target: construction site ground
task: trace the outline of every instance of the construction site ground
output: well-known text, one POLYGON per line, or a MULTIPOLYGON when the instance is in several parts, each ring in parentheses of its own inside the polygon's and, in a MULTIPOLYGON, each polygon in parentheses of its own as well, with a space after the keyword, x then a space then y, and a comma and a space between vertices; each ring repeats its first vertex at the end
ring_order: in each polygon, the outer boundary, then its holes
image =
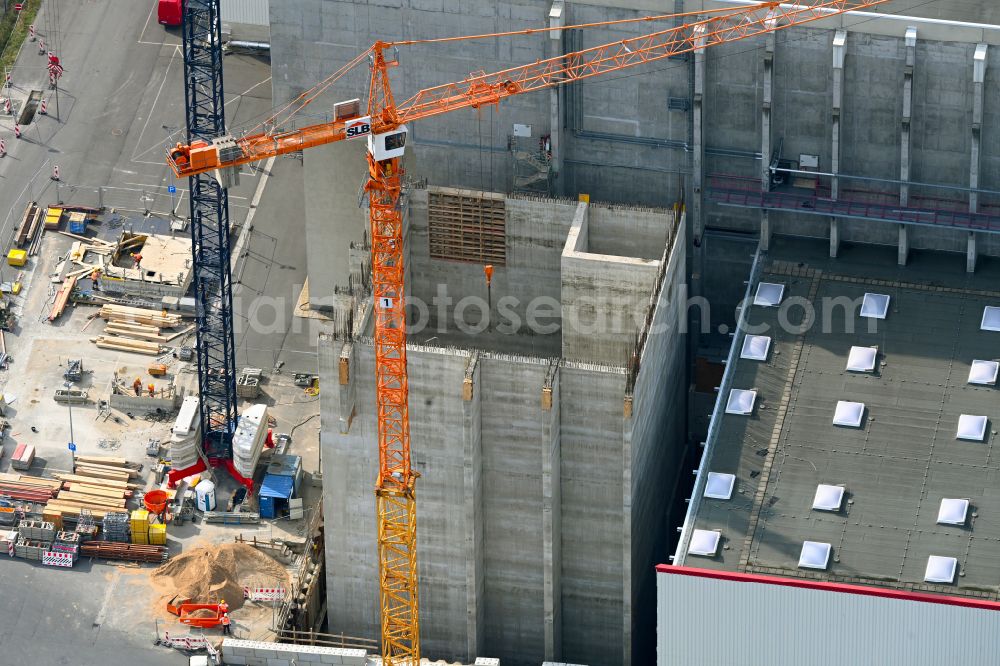
MULTIPOLYGON (((66 72, 61 82, 59 116, 51 99, 49 114, 25 128, 25 140, 7 139, 8 156, 0 161, 0 200, 11 204, 0 237, 6 243, 28 201, 93 204, 101 186, 105 204, 160 228, 164 224, 143 216, 147 209, 165 219, 171 208, 187 215, 186 182, 175 181, 162 161, 164 145, 177 139, 184 122, 180 34, 157 25, 150 2, 47 0, 41 12, 58 5, 61 34, 44 36, 50 44, 58 44, 66 72), (97 34, 117 35, 112 49, 93 37, 97 34), (48 178, 54 164, 61 166, 61 183, 48 178)), ((262 395, 276 421, 274 431, 293 434, 289 452, 303 457, 305 521, 281 519, 250 525, 189 524, 168 527, 168 546, 172 555, 201 546, 230 542, 237 536, 298 540, 319 500, 318 399, 294 385, 292 372, 315 372, 315 325, 294 327, 293 308, 304 281, 305 247, 301 198, 290 185, 302 181, 298 160, 277 160, 263 168, 246 170, 230 196, 233 225, 237 365, 263 368, 262 395), (285 186, 264 189, 272 177, 285 186), (270 300, 265 312, 256 303, 262 297, 270 300)), ((4 340, 12 361, 0 374, 0 390, 11 403, 6 417, 12 425, 3 439, 0 472, 9 472, 9 456, 18 443, 34 444, 38 453, 29 474, 47 476, 70 468, 70 408, 53 400, 53 391, 64 386, 63 371, 68 358, 83 358, 84 378, 74 386, 88 391, 88 403, 72 406, 73 439, 80 454, 119 456, 144 464, 141 482, 148 485, 155 459, 145 457, 148 438, 168 440, 173 418, 152 420, 139 410, 98 418, 97 401, 108 397, 111 379, 117 370, 129 384, 136 375, 159 386, 172 379, 182 392, 196 391, 197 377, 191 366, 166 355, 160 360, 169 366, 167 378, 150 378, 145 368, 157 358, 97 348, 90 340, 104 328, 95 306, 72 306, 54 323, 47 319, 57 287, 51 276, 73 239, 47 231, 39 254, 21 269, 0 265, 0 281, 21 280, 21 293, 8 299, 19 320, 4 340)), ((77 664, 105 663, 154 665, 187 663, 180 652, 151 645, 158 631, 188 632, 165 608, 148 577, 154 566, 81 561, 72 569, 58 569, 4 556, 0 566, 0 637, 5 663, 77 664)), ((225 59, 227 118, 230 126, 261 119, 271 107, 269 63, 253 56, 233 55, 225 59)), ((272 608, 250 604, 233 613, 235 636, 266 641, 272 624, 272 608)), ((43 87, 45 69, 32 44, 25 44, 15 69, 15 97, 43 87)), ((218 496, 222 510, 236 485, 220 470, 218 496)), ((10 135, 13 120, 0 116, 0 135, 10 135)), ((169 344, 193 344, 193 333, 169 344)))

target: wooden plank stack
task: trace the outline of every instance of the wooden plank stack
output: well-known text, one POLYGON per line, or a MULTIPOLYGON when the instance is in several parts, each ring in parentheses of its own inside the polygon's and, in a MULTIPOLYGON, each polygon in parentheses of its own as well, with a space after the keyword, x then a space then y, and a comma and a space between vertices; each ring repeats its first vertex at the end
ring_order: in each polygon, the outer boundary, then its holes
POLYGON ((20 474, 0 474, 0 494, 16 500, 28 501, 45 504, 58 492, 60 485, 59 481, 19 475, 20 474))
POLYGON ((129 481, 140 474, 123 458, 79 455, 75 459, 75 474, 55 474, 59 493, 46 504, 46 510, 59 512, 65 517, 77 517, 82 509, 89 509, 96 520, 102 520, 107 513, 125 511, 126 504, 135 486, 129 481))
POLYGON ((99 316, 107 321, 104 334, 93 339, 97 347, 150 355, 157 355, 161 353, 163 345, 177 336, 165 334, 163 329, 179 326, 183 321, 180 315, 166 312, 120 305, 108 304, 101 307, 99 316))

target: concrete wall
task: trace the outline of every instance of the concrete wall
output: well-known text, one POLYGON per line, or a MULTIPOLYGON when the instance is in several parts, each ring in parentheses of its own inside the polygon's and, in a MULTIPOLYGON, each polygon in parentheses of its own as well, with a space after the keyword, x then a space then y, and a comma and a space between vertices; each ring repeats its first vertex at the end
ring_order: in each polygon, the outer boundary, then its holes
MULTIPOLYGON (((629 356, 637 331, 642 328, 660 261, 596 253, 595 247, 615 248, 623 252, 631 245, 645 254, 658 244, 662 249, 664 238, 631 244, 628 233, 611 233, 600 228, 606 224, 609 228, 633 226, 635 220, 627 210, 618 211, 589 205, 581 202, 578 206, 563 249, 561 274, 563 325, 563 358, 574 360, 624 364, 629 356), (603 245, 596 241, 605 239, 603 245)), ((659 213, 659 221, 664 227, 670 218, 669 214, 659 213)))
POLYGON ((270 666, 294 663, 301 666, 317 666, 331 664, 341 664, 353 666, 365 666, 369 663, 365 650, 285 644, 224 638, 222 646, 222 654, 226 664, 252 666, 270 666))
MULTIPOLYGON (((668 253, 654 315, 640 358, 640 367, 632 394, 632 411, 624 421, 624 443, 625 497, 629 517, 625 556, 630 585, 625 598, 632 612, 626 612, 624 632, 631 645, 632 664, 652 663, 655 652, 655 621, 646 610, 655 604, 655 565, 662 561, 670 540, 664 518, 677 499, 676 494, 680 475, 688 472, 682 466, 686 442, 687 359, 685 334, 680 327, 685 315, 684 280, 686 273, 685 253, 682 242, 676 242, 668 253)), ((676 238, 684 239, 686 230, 683 222, 676 231, 676 238)))
MULTIPOLYGON (((543 297, 549 299, 553 310, 558 314, 560 257, 565 238, 573 217, 576 202, 514 196, 505 199, 506 219, 506 266, 496 266, 492 283, 492 295, 495 312, 503 296, 515 298, 508 307, 524 323, 527 309, 532 301, 543 297)), ((410 282, 409 294, 429 305, 442 293, 452 300, 442 307, 430 307, 429 315, 435 325, 441 313, 445 313, 450 327, 454 321, 455 304, 468 296, 486 300, 487 294, 483 266, 479 264, 430 258, 428 241, 428 190, 414 189, 410 193, 408 234, 410 282)), ((479 310, 470 307, 470 324, 477 324, 479 310)))

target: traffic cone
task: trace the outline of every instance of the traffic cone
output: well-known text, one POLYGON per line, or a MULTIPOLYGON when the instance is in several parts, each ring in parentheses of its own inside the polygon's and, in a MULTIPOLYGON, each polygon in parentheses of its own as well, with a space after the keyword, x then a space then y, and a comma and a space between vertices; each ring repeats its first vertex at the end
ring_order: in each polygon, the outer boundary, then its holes
POLYGON ((60 180, 60 174, 58 165, 54 165, 52 171, 51 180, 58 181, 60 180))
POLYGON ((46 50, 45 44, 44 40, 39 40, 38 45, 38 54, 41 55, 45 55, 47 51, 46 50))
POLYGON ((42 115, 47 115, 47 103, 45 99, 43 98, 40 103, 39 113, 42 115))

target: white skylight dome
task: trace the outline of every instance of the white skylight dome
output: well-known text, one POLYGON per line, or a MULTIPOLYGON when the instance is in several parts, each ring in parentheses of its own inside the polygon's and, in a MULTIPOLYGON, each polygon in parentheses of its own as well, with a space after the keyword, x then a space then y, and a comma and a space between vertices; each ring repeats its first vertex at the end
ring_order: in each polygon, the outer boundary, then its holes
POLYGON ((957 566, 957 559, 953 557, 929 556, 924 578, 925 582, 946 583, 954 583, 957 566))
POLYGON ((859 372, 873 372, 875 367, 877 352, 877 347, 872 347, 852 346, 850 351, 846 368, 848 371, 859 372))
POLYGON ((726 473, 709 472, 703 496, 709 498, 727 500, 731 498, 735 482, 735 475, 726 473))
POLYGON ((981 360, 973 360, 970 369, 968 379, 968 383, 972 384, 987 385, 995 385, 997 382, 1000 365, 997 361, 981 360))
POLYGON ((753 335, 748 334, 744 339, 741 352, 741 358, 751 360, 766 361, 771 343, 771 338, 767 336, 753 335))
POLYGON ((832 546, 828 543, 822 542, 804 541, 802 547, 798 564, 799 568, 810 568, 823 570, 827 568, 830 556, 832 546))
POLYGON ((848 427, 860 427, 862 422, 865 408, 865 404, 860 402, 838 401, 833 419, 833 424, 848 427))
POLYGON ((782 300, 785 287, 783 284, 760 282, 754 298, 754 305, 770 307, 778 306, 782 300))
POLYGON ((727 414, 742 415, 748 415, 752 413, 754 408, 757 393, 755 390, 731 389, 725 410, 727 414))
POLYGON ((968 510, 970 502, 966 499, 944 498, 941 502, 937 519, 938 524, 963 525, 966 523, 968 510))
POLYGON ((860 317, 885 319, 887 314, 889 304, 890 296, 886 294, 866 293, 864 296, 860 311, 860 317))
POLYGON ((992 306, 985 306, 981 322, 981 330, 992 331, 1000 331, 1000 307, 992 306))
POLYGON ((716 555, 721 535, 720 531, 695 529, 693 530, 688 552, 690 554, 710 557, 716 555))
POLYGON ((822 484, 818 484, 812 506, 813 509, 827 511, 840 511, 842 504, 845 490, 843 486, 822 484))
POLYGON ((956 436, 959 439, 974 441, 984 441, 987 424, 987 416, 962 414, 959 418, 956 436))

